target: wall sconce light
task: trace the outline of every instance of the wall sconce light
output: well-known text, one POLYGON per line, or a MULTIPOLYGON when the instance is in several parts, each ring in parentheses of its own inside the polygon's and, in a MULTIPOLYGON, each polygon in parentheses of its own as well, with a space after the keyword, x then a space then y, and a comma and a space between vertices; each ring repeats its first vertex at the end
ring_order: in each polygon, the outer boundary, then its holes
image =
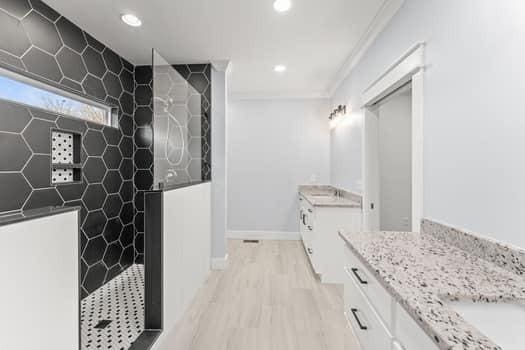
POLYGON ((346 105, 339 105, 337 108, 332 111, 329 117, 330 124, 333 129, 338 123, 339 119, 345 115, 346 115, 347 109, 346 105))

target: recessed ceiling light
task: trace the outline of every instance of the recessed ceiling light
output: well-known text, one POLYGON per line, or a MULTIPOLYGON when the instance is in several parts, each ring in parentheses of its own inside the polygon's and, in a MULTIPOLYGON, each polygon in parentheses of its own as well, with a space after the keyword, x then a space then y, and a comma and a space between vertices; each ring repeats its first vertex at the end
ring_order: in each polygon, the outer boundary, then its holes
POLYGON ((121 17, 122 21, 128 25, 134 27, 139 27, 142 25, 142 21, 136 16, 132 14, 123 14, 121 17))
POLYGON ((287 66, 281 65, 277 65, 274 67, 274 71, 280 73, 281 73, 285 72, 287 68, 285 67, 287 66))
POLYGON ((292 5, 290 0, 275 0, 275 2, 273 4, 275 11, 280 12, 284 12, 289 11, 292 5))

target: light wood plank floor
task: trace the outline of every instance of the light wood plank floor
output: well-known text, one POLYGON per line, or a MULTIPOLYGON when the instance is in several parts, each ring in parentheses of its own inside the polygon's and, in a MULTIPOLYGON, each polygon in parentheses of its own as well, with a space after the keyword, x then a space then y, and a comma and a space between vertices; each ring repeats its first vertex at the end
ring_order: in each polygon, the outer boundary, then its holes
POLYGON ((233 240, 228 242, 229 266, 225 271, 213 271, 184 317, 176 332, 168 336, 164 349, 177 350, 351 350, 359 349, 354 337, 347 327, 343 312, 343 298, 342 287, 334 285, 323 285, 317 280, 312 272, 300 242, 296 241, 262 241, 256 244, 233 240))

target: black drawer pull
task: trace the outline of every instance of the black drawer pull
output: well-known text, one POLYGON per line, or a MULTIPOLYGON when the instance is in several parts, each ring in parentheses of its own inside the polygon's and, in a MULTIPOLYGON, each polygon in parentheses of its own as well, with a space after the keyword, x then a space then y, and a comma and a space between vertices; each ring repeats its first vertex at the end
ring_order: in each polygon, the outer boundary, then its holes
POLYGON ((310 255, 313 254, 313 250, 310 248, 307 249, 307 250, 310 255))
POLYGON ((352 273, 354 274, 358 281, 362 284, 368 284, 368 282, 367 281, 362 279, 360 275, 358 273, 358 269, 356 268, 351 268, 352 273))
POLYGON ((312 213, 313 212, 312 209, 308 209, 308 212, 312 213))
POLYGON ((308 226, 308 228, 311 232, 313 230, 312 226, 308 226))
POLYGON ((354 308, 351 309, 352 314, 358 325, 361 330, 367 330, 368 328, 367 326, 362 323, 357 314, 358 310, 354 308))

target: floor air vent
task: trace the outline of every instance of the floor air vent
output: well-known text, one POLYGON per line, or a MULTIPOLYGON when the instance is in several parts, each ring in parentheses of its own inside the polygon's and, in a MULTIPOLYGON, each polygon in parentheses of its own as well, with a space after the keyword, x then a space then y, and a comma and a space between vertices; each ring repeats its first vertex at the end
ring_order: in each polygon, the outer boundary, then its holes
POLYGON ((255 243, 255 244, 259 243, 259 240, 243 240, 243 243, 255 243))

